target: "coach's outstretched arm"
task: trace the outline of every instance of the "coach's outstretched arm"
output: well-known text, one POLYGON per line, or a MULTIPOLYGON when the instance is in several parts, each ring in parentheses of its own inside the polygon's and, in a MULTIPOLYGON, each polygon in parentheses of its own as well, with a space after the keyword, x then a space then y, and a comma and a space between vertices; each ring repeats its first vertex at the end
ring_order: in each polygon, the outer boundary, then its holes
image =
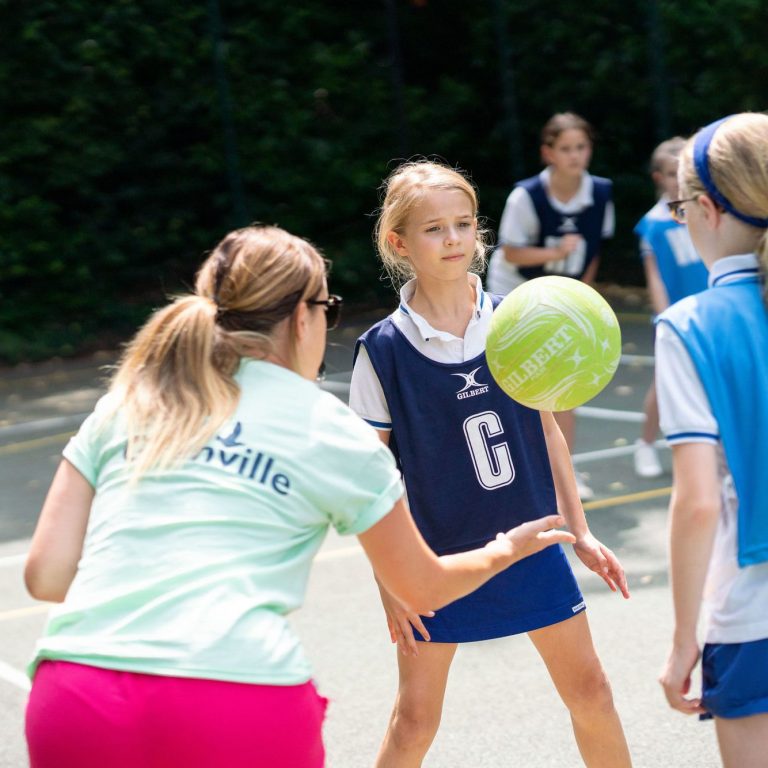
POLYGON ((574 543, 575 537, 568 532, 554 529, 564 524, 563 517, 552 515, 522 524, 498 536, 483 547, 465 552, 439 557, 427 546, 402 498, 383 519, 358 537, 371 562, 380 584, 400 601, 417 613, 425 614, 468 594, 514 563, 547 547, 557 543, 574 543))

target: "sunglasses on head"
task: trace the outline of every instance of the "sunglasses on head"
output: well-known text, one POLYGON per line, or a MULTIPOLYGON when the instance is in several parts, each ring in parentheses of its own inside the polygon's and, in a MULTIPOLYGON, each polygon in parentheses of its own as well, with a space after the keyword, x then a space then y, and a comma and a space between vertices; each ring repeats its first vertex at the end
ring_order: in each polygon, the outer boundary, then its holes
POLYGON ((339 324, 341 316, 341 308, 343 303, 343 299, 340 295, 331 294, 326 300, 306 300, 306 303, 312 305, 323 305, 325 310, 326 316, 327 330, 334 330, 339 324))

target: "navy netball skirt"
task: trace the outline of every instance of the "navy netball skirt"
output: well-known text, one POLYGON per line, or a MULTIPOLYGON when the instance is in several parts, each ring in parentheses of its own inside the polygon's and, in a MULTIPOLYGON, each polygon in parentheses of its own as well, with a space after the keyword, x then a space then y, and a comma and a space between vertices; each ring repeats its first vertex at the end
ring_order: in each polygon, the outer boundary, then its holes
MULTIPOLYGON (((560 545, 554 545, 511 566, 474 592, 438 610, 433 618, 421 617, 432 642, 458 643, 484 640, 527 632, 564 621, 585 609, 585 603, 568 561, 560 545)), ((421 634, 414 629, 416 640, 423 640, 421 634)))

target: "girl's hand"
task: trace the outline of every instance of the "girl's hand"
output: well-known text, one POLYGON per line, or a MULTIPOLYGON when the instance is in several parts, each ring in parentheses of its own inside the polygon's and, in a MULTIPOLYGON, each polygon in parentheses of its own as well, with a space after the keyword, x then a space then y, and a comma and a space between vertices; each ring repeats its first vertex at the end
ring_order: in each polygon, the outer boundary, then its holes
MULTIPOLYGON (((413 632, 414 626, 426 641, 430 640, 429 634, 424 626, 420 615, 407 608, 382 587, 379 586, 380 595, 386 616, 391 642, 397 644, 399 652, 406 656, 418 656, 418 644, 413 632)), ((430 611, 426 616, 433 617, 435 612, 430 611)))
POLYGON ((612 551, 596 539, 591 533, 588 533, 574 543, 574 550, 583 563, 592 571, 598 574, 606 583, 613 592, 620 591, 626 600, 630 596, 623 568, 612 551))
POLYGON ((670 707, 688 715, 706 713, 706 709, 702 706, 700 698, 686 698, 691 686, 691 674, 700 657, 700 650, 695 638, 684 643, 674 643, 665 665, 659 677, 659 682, 662 686, 670 707))
POLYGON ((557 248, 563 258, 566 258, 579 247, 579 243, 584 238, 579 234, 573 233, 562 236, 558 245, 557 248))

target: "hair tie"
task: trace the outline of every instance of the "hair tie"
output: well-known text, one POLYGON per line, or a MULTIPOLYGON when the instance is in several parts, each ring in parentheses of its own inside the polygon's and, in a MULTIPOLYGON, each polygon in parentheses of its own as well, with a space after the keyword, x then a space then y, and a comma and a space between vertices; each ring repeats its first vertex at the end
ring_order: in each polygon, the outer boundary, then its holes
POLYGON ((709 167, 708 151, 714 135, 720 126, 734 115, 730 115, 714 122, 703 128, 696 135, 694 141, 693 161, 695 169, 709 196, 726 211, 735 217, 746 223, 759 228, 768 228, 768 217, 755 217, 738 211, 731 203, 717 188, 712 178, 709 167))

